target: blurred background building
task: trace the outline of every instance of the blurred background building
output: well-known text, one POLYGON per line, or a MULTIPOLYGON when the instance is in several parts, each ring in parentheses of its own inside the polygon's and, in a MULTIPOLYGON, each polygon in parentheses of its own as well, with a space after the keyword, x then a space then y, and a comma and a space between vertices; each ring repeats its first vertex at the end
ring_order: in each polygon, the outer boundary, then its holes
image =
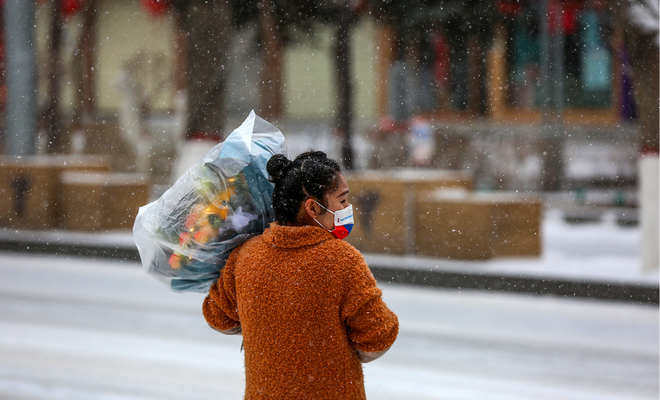
MULTIPOLYGON (((77 131, 103 121, 132 132, 107 132, 131 143, 137 135, 155 135, 155 142, 177 139, 181 136, 223 136, 253 108, 267 119, 317 122, 333 128, 342 125, 341 104, 347 103, 353 128, 349 134, 402 129, 412 117, 422 115, 433 124, 437 148, 428 163, 438 167, 486 169, 480 185, 513 188, 534 184, 511 170, 540 174, 542 170, 553 173, 536 183, 549 190, 591 184, 628 187, 637 181, 635 159, 641 145, 639 122, 644 103, 635 97, 635 75, 633 63, 645 55, 634 48, 623 3, 603 0, 537 1, 496 0, 462 1, 379 1, 347 2, 350 46, 343 50, 338 42, 343 4, 323 1, 265 2, 238 1, 221 6, 204 6, 204 2, 164 0, 55 0, 34 2, 34 37, 37 77, 38 130, 46 152, 78 151, 77 131), (348 83, 341 83, 341 58, 351 62, 348 83), (496 154, 507 154, 495 166, 484 151, 496 148, 496 154), (342 84, 351 86, 349 101, 341 96, 342 84), (212 55, 208 59, 194 52, 194 48, 212 55), (551 143, 554 136, 562 136, 561 143, 551 143)), ((2 110, 7 99, 3 76, 2 110)), ((363 157, 357 166, 370 166, 363 157)), ((398 164, 411 162, 403 157, 398 164)))
POLYGON ((655 160, 648 171, 655 174, 655 220, 657 225, 658 84, 658 2, 637 0, 292 0, 212 2, 193 0, 4 0, 0 38, 0 147, 9 155, 12 141, 29 142, 27 153, 66 153, 110 155, 113 171, 148 173, 153 182, 167 184, 180 174, 175 165, 187 143, 217 143, 252 110, 281 128, 296 151, 307 146, 321 147, 354 169, 410 166, 471 171, 476 190, 507 190, 548 193, 557 203, 613 205, 631 210, 623 219, 640 220, 635 210, 640 202, 640 161, 644 156, 655 160), (10 127, 16 113, 7 112, 11 99, 12 53, 12 36, 28 36, 34 63, 34 92, 34 127, 10 127), (10 25, 19 14, 35 22, 18 32, 10 25))

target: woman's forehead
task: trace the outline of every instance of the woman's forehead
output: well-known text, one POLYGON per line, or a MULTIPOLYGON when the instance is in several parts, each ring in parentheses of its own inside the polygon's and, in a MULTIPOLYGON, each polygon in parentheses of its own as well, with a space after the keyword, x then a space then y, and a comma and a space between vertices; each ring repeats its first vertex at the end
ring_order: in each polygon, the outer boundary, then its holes
POLYGON ((337 173, 337 184, 336 189, 332 193, 336 196, 340 196, 346 193, 348 193, 348 185, 347 181, 343 175, 343 174, 339 173, 338 175, 337 173))

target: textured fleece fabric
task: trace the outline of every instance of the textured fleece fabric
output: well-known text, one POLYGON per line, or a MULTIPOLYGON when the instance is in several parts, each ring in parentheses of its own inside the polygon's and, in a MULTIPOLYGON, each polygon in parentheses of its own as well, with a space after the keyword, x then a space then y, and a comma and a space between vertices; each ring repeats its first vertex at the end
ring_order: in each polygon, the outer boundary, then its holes
POLYGON ((366 399, 362 368, 357 350, 367 354, 387 351, 398 335, 398 320, 381 299, 381 291, 359 252, 348 243, 334 238, 329 232, 315 226, 293 227, 283 226, 273 223, 263 234, 248 241, 232 252, 219 279, 212 287, 203 304, 204 316, 211 327, 224 333, 242 332, 244 344, 246 383, 245 399, 366 399))

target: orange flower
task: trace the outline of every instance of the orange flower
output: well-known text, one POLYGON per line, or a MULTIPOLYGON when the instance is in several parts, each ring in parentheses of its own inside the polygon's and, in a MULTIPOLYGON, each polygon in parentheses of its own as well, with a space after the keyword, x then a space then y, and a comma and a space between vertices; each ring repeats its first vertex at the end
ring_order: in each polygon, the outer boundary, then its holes
POLYGON ((205 206, 201 204, 199 204, 194 207, 193 208, 191 212, 186 219, 185 224, 186 229, 190 230, 191 232, 194 228, 199 219, 203 216, 205 206))
POLYGON ((172 254, 168 262, 170 266, 174 269, 178 269, 181 265, 181 256, 177 254, 172 254))
POLYGON ((207 224, 198 231, 194 233, 193 238, 196 242, 203 244, 207 243, 216 237, 218 233, 218 230, 214 228, 207 224))
POLYGON ((191 237, 189 232, 185 231, 183 232, 182 232, 180 236, 179 243, 181 245, 185 245, 189 244, 191 237))
POLYGON ((235 194, 235 190, 233 186, 230 186, 226 191, 220 192, 216 195, 216 196, 212 201, 213 204, 219 204, 229 202, 230 198, 235 194))
POLYGON ((210 238, 208 234, 207 234, 203 231, 200 230, 200 231, 195 232, 194 237, 193 235, 194 240, 198 242, 203 244, 207 242, 210 238))
POLYGON ((205 208, 204 213, 207 219, 209 215, 214 215, 212 214, 219 215, 224 221, 229 214, 229 209, 227 206, 223 205, 210 204, 209 206, 205 208))

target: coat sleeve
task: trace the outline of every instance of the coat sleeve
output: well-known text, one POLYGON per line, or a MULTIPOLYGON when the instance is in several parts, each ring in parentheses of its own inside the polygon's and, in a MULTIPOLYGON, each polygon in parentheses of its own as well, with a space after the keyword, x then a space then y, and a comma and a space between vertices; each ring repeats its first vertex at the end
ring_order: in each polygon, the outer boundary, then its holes
POLYGON ((366 363, 372 361, 381 356, 391 347, 398 335, 398 318, 386 305, 382 299, 382 293, 362 256, 358 254, 352 257, 350 264, 346 269, 345 293, 342 308, 342 317, 347 328, 348 337, 357 351, 361 361, 366 363))
POLYGON ((236 258, 237 248, 230 256, 217 281, 212 285, 208 294, 203 303, 202 309, 204 317, 211 328, 225 334, 241 334, 241 328, 236 298, 234 270, 236 258))

